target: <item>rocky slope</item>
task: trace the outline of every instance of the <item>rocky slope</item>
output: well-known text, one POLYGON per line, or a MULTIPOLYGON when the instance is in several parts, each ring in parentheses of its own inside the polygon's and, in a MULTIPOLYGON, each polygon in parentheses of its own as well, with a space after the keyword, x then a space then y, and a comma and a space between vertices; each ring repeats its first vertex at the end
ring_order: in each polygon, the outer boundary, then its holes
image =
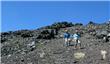
MULTIPOLYGON (((97 33, 95 28, 95 35, 88 32, 88 30, 87 26, 80 26, 80 29, 82 31, 81 38, 81 49, 74 49, 72 45, 68 47, 66 47, 62 44, 64 44, 64 41, 61 35, 63 34, 65 28, 60 28, 58 31, 58 34, 54 34, 54 37, 51 37, 50 32, 45 30, 46 29, 30 30, 24 30, 12 32, 7 32, 1 33, 1 64, 110 64, 110 38, 106 37, 108 38, 108 40, 107 42, 103 41, 103 39, 97 37, 98 31, 97 33), (106 50, 107 52, 107 58, 104 60, 102 60, 101 50, 106 50), (76 53, 82 53, 86 55, 80 59, 75 58, 74 54, 76 53)), ((73 34, 75 30, 75 28, 78 28, 79 26, 71 26, 73 27, 68 27, 65 29, 68 29, 71 34, 73 34)), ((107 34, 109 34, 110 33, 109 31, 109 27, 102 27, 102 29, 98 28, 98 30, 103 30, 108 32, 107 34)), ((71 44, 74 44, 74 42, 71 42, 71 44)), ((104 26, 106 26, 105 24, 104 26)), ((48 30, 50 30, 49 28, 48 30)))

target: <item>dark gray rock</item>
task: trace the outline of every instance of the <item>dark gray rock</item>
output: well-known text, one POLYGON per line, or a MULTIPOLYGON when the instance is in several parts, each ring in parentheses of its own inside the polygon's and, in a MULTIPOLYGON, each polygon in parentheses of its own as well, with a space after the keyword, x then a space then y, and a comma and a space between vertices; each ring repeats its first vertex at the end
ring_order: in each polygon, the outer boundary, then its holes
MULTIPOLYGON (((58 31, 58 34, 56 34, 53 30, 51 34, 51 29, 42 29, 44 28, 37 30, 21 30, 13 32, 6 32, 1 34, 1 45, 2 43, 1 52, 1 64, 109 64, 110 62, 110 42, 109 44, 110 40, 107 42, 106 42, 106 38, 108 38, 110 38, 106 35, 109 33, 109 29, 105 27, 107 25, 100 25, 103 26, 102 29, 95 29, 96 33, 96 35, 94 36, 87 33, 88 29, 86 27, 80 26, 81 27, 82 35, 80 41, 81 39, 81 48, 84 48, 82 49, 74 49, 74 46, 71 46, 67 47, 63 46, 64 42, 64 41, 63 37, 60 37, 61 34, 62 36, 64 32, 64 28, 60 28, 58 31), (85 53, 85 57, 83 59, 79 60, 75 59, 74 54, 75 53, 76 53, 79 52, 85 53), (106 50, 107 52, 107 59, 105 60, 101 60, 101 55, 100 51, 102 50, 106 50), (54 39, 53 36, 50 35, 54 35, 54 39), (98 37, 100 38, 95 38, 98 37), (102 37, 107 37, 105 38, 102 37)), ((67 27, 67 28, 71 34, 74 34, 75 32, 75 28, 80 27, 78 26, 76 27, 67 27)), ((71 44, 74 44, 74 42, 71 42, 71 44)))

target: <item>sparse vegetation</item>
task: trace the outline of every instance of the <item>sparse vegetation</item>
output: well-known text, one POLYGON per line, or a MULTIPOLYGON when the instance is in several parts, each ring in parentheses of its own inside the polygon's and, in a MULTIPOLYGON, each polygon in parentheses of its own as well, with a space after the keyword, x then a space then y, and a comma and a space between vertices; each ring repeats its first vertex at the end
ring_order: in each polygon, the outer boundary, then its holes
POLYGON ((62 28, 71 27, 75 25, 71 22, 70 23, 65 21, 61 22, 56 22, 54 23, 50 26, 46 26, 47 29, 58 29, 62 28))
MULTIPOLYGON (((110 37, 106 35, 110 32, 108 27, 105 27, 109 25, 109 24, 106 25, 105 23, 97 25, 92 22, 88 23, 90 24, 94 24, 95 25, 90 25, 94 28, 89 27, 82 25, 84 24, 78 23, 74 24, 70 22, 57 22, 49 26, 47 26, 41 29, 33 30, 20 30, 12 32, 13 31, 1 33, 1 59, 2 63, 7 64, 26 64, 30 63, 34 64, 38 63, 39 64, 71 64, 69 63, 74 64, 75 62, 81 64, 90 64, 88 63, 95 64, 101 64, 102 62, 101 57, 100 50, 103 49, 107 51, 106 60, 104 61, 107 61, 102 63, 106 64, 109 64, 110 62, 110 53, 109 55, 110 49, 110 37), (69 46, 67 49, 64 45, 63 47, 64 41, 63 43, 63 38, 60 37, 65 29, 65 28, 69 30, 71 34, 73 34, 76 28, 80 29, 82 33, 81 34, 81 40, 82 48, 74 51, 73 46, 69 46), (85 59, 78 62, 76 62, 75 59, 85 59), (106 40, 106 38, 109 39, 106 41, 101 41, 104 39, 106 40), (42 56, 42 51, 43 51, 45 55, 42 56), (91 29, 90 32, 89 33, 89 28, 91 28, 91 29), (76 53, 78 52, 82 52, 83 50, 83 53, 76 53), (99 28, 95 28, 93 27, 97 27, 99 28), (57 31, 54 30, 58 29, 57 30, 57 31), (93 29, 95 30, 91 31, 93 29), (40 56, 41 54, 42 58, 40 56), (107 37, 105 38, 102 37, 107 37), (74 53, 74 58, 73 56, 74 53), (95 32, 95 36, 94 34, 95 32)), ((71 44, 74 44, 74 42, 71 42, 71 44)))

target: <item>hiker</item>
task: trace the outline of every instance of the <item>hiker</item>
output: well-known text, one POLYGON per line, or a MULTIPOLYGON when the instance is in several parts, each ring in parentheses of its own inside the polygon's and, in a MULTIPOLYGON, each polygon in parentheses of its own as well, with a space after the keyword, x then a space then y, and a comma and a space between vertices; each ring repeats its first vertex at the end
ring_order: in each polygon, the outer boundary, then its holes
POLYGON ((70 44, 69 40, 70 36, 70 34, 69 34, 67 29, 65 29, 64 37, 65 45, 65 46, 69 46, 70 44))
POLYGON ((81 45, 80 41, 79 38, 80 40, 80 35, 78 31, 76 29, 76 32, 73 36, 73 37, 75 43, 74 47, 75 49, 78 48, 80 49, 81 45))

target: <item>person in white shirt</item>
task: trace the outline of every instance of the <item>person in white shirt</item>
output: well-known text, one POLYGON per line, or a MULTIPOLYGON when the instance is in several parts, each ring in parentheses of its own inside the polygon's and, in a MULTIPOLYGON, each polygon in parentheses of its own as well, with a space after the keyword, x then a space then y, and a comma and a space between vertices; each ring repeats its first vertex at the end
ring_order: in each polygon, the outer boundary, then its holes
POLYGON ((79 38, 80 40, 80 35, 77 31, 74 35, 73 33, 73 39, 75 43, 74 47, 75 49, 78 48, 80 49, 81 45, 79 38))

